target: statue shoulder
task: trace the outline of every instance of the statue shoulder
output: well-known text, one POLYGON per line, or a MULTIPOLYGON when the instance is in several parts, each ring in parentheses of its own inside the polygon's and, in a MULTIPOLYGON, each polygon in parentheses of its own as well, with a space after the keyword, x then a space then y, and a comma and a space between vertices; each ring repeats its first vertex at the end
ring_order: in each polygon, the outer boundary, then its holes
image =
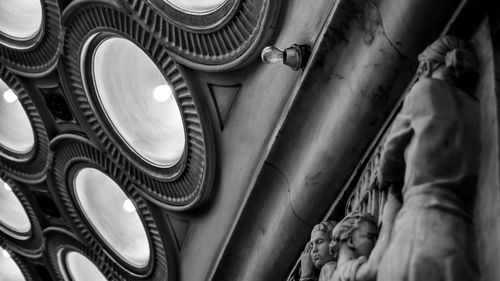
POLYGON ((419 95, 432 94, 438 92, 449 92, 454 91, 459 89, 455 87, 448 82, 444 80, 432 78, 422 77, 414 84, 411 90, 409 95, 419 95))
POLYGON ((321 268, 321 270, 320 275, 318 281, 331 281, 337 267, 337 262, 335 261, 331 261, 327 263, 321 268))

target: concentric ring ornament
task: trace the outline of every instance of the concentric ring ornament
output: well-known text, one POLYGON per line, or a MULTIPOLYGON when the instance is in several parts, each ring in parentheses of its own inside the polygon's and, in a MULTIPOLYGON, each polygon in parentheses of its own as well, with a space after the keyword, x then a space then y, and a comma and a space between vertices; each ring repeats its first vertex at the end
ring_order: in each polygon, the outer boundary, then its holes
POLYGON ((64 229, 55 227, 45 229, 44 234, 47 238, 44 253, 44 260, 54 280, 63 280, 82 281, 131 280, 123 276, 112 260, 102 251, 94 251, 83 243, 72 233, 64 229))
POLYGON ((0 235, 7 246, 14 251, 27 257, 36 258, 41 256, 43 245, 43 237, 41 223, 41 218, 36 214, 40 213, 33 195, 28 191, 26 187, 0 171, 0 202, 3 206, 0 206, 0 211, 3 212, 0 216, 0 235))
POLYGON ((48 181, 52 195, 65 220, 70 224, 75 233, 85 245, 89 246, 94 253, 103 253, 117 264, 122 275, 131 275, 152 280, 175 280, 176 268, 176 249, 174 245, 174 235, 169 223, 159 212, 158 208, 152 208, 149 202, 144 199, 128 176, 113 161, 84 138, 72 135, 63 135, 56 138, 51 145, 54 152, 53 161, 48 176, 48 181))
POLYGON ((2 0, 0 3, 0 35, 0 63, 26 75, 38 75, 46 72, 55 67, 62 44, 61 10, 59 0, 2 0))
POLYGON ((41 281, 31 263, 24 257, 15 252, 6 244, 4 240, 0 236, 0 280, 19 281, 41 281))
POLYGON ((17 104, 21 106, 24 111, 26 120, 20 123, 24 124, 29 121, 29 124, 18 126, 32 132, 22 132, 17 128, 5 125, 0 130, 0 134, 6 134, 0 137, 0 168, 7 174, 13 177, 17 180, 30 183, 42 181, 45 177, 49 162, 49 143, 47 129, 48 123, 46 122, 47 114, 42 116, 35 102, 29 94, 27 88, 15 74, 2 65, 0 65, 0 86, 5 85, 7 90, 2 93, 2 107, 6 108, 0 112, 0 117, 9 122, 13 122, 13 118, 10 114, 19 114, 7 108, 17 104), (10 99, 9 94, 16 102, 9 104, 12 100, 8 101, 10 99), (32 137, 32 141, 26 142, 27 136, 32 137), (20 138, 26 139, 21 142, 17 141, 20 138), (11 145, 14 141, 18 145, 11 145), (4 114, 9 114, 9 116, 5 116, 4 114), (25 143, 20 146, 19 143, 25 143))
MULTIPOLYGON (((66 27, 62 61, 60 67, 66 69, 63 81, 71 105, 75 110, 76 118, 94 143, 108 154, 130 177, 146 196, 160 206, 174 210, 186 210, 200 205, 209 197, 215 169, 215 147, 210 116, 203 96, 196 93, 196 88, 190 82, 182 67, 173 61, 168 51, 153 34, 141 24, 115 7, 97 2, 90 5, 70 5, 65 12, 62 22, 66 27), (99 65, 106 65, 108 59, 118 63, 123 57, 114 59, 106 54, 117 46, 122 46, 139 51, 161 76, 157 86, 168 85, 171 91, 172 106, 177 108, 182 125, 171 129, 182 132, 184 140, 172 157, 149 148, 160 149, 171 146, 169 140, 145 135, 140 130, 155 132, 154 124, 162 124, 156 115, 146 112, 152 105, 141 107, 140 103, 146 103, 152 96, 152 86, 136 93, 117 98, 124 99, 134 96, 134 102, 120 101, 112 102, 120 91, 112 87, 121 87, 117 81, 111 88, 104 77, 120 79, 126 83, 142 73, 131 74, 136 66, 135 62, 128 67, 117 69, 118 74, 108 75, 106 71, 100 69, 99 65), (136 132, 132 132, 129 128, 135 126, 129 118, 158 120, 147 123, 137 123, 136 132), (153 141, 153 145, 141 146, 140 143, 153 141)), ((157 128, 158 132, 163 132, 163 125, 157 128)), ((147 65, 138 60, 139 65, 147 65)), ((136 89, 137 85, 129 84, 136 89)))
POLYGON ((191 1, 169 0, 120 0, 134 12, 134 18, 141 22, 154 34, 158 34, 158 39, 171 53, 175 60, 189 67, 205 71, 226 71, 242 67, 256 58, 272 34, 272 30, 275 26, 275 22, 278 16, 280 1, 276 0, 235 0, 191 1))

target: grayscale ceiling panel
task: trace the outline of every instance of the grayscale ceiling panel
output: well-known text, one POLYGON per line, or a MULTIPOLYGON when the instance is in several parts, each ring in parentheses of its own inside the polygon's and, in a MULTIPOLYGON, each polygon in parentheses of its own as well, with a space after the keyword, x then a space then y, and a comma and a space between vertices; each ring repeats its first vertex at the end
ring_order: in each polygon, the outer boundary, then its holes
POLYGON ((4 0, 0 2, 0 62, 20 72, 32 75, 36 75, 51 69, 56 64, 61 46, 61 6, 59 0, 4 0))
POLYGON ((92 5, 76 5, 68 7, 63 22, 66 27, 63 58, 59 66, 68 99, 78 120, 90 138, 120 166, 146 195, 165 208, 183 210, 197 206, 209 196, 215 168, 215 148, 211 121, 204 96, 196 91, 197 87, 192 83, 182 67, 171 58, 168 51, 153 34, 141 24, 115 7, 96 3, 92 5))
POLYGON ((51 192, 63 216, 84 244, 88 246, 97 253, 104 252, 119 265, 123 272, 128 272, 133 275, 150 280, 174 280, 177 249, 173 246, 175 242, 170 226, 153 206, 143 198, 137 187, 128 175, 109 158, 84 138, 73 136, 58 137, 52 145, 54 156, 48 179, 51 192))
POLYGON ((225 71, 241 67, 258 57, 262 48, 271 36, 276 22, 280 1, 274 0, 221 0, 199 1, 161 0, 144 1, 138 0, 122 0, 134 13, 134 17, 143 23, 153 34, 157 34, 159 41, 170 51, 173 58, 185 65, 193 68, 208 71, 225 71))

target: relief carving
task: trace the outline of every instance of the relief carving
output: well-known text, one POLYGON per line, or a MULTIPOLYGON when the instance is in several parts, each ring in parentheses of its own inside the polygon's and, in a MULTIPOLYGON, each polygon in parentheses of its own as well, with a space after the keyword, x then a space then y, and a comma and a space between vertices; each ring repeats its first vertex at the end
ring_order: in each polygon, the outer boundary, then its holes
POLYGON ((380 163, 380 155, 382 147, 380 144, 376 148, 362 173, 362 174, 346 204, 345 214, 353 212, 368 213, 380 219, 382 211, 387 195, 387 191, 378 188, 378 171, 380 163))
POLYGON ((319 281, 327 281, 337 266, 333 255, 330 251, 331 234, 335 225, 335 221, 324 221, 314 226, 311 235, 310 242, 308 242, 300 258, 300 281, 313 281, 318 280, 317 271, 320 270, 319 281))
POLYGON ((332 241, 330 246, 338 265, 336 270, 329 281, 361 281, 376 280, 377 272, 378 267, 387 247, 391 240, 391 233, 393 228, 394 220, 401 206, 400 200, 396 196, 391 188, 388 194, 388 198, 383 210, 381 220, 382 226, 379 234, 378 231, 378 224, 376 218, 370 214, 362 213, 352 213, 347 215, 334 229, 332 233, 332 241))
POLYGON ((381 188, 390 185, 402 186, 403 206, 396 220, 392 238, 378 270, 378 280, 476 280, 478 276, 475 269, 471 228, 472 224, 471 212, 476 189, 479 148, 479 129, 480 119, 479 102, 473 91, 476 78, 476 59, 463 40, 450 36, 444 36, 435 41, 419 57, 420 64, 418 71, 419 78, 406 97, 401 111, 394 122, 382 149, 381 160, 378 176, 381 188))
MULTIPOLYGON (((427 47, 419 57, 420 64, 417 71, 418 80, 411 88, 399 113, 366 164, 345 205, 346 216, 332 230, 330 249, 333 256, 332 265, 322 281, 403 280, 430 280, 463 281, 476 280, 478 276, 472 230, 472 213, 478 174, 480 107, 474 90, 477 79, 477 59, 466 42, 454 36, 443 36, 427 47), (378 241, 375 234, 381 224, 378 241)), ((301 269, 305 262, 301 259, 301 269)))

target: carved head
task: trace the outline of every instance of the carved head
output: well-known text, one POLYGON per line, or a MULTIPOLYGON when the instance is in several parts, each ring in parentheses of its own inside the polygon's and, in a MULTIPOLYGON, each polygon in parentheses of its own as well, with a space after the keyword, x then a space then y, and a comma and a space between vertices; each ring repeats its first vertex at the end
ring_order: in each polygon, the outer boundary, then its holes
POLYGON ((330 251, 337 260, 339 250, 342 244, 344 244, 350 248, 354 253, 356 257, 363 256, 369 256, 375 244, 378 234, 377 220, 372 215, 364 213, 358 213, 354 212, 349 214, 336 225, 332 232, 332 239, 330 245, 330 251))
POLYGON ((478 64, 477 59, 469 45, 464 40, 454 36, 447 35, 439 38, 425 49, 418 57, 420 63, 417 72, 418 76, 431 77, 435 72, 439 71, 444 75, 440 75, 448 82, 456 85, 468 93, 476 84, 478 74, 477 69, 478 64))
POLYGON ((331 240, 331 236, 330 235, 335 225, 335 221, 324 221, 314 226, 314 227, 311 233, 311 237, 310 242, 312 246, 311 254, 311 258, 316 268, 320 269, 325 264, 333 260, 333 255, 330 254, 329 248, 329 244, 331 240))

